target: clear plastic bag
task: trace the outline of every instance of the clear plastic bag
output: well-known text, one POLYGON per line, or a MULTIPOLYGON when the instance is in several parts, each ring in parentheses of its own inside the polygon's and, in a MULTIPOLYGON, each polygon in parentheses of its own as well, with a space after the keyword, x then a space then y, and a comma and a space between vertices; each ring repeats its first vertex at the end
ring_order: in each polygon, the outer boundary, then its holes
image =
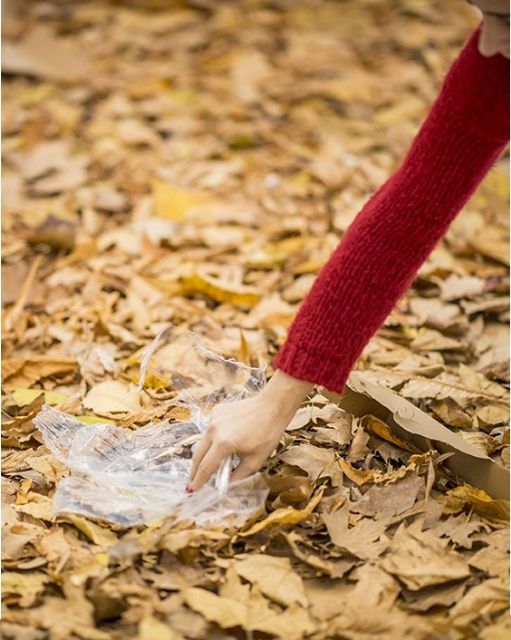
POLYGON ((45 405, 34 421, 51 452, 70 469, 71 475, 60 480, 53 501, 54 513, 77 513, 91 518, 102 519, 126 526, 145 524, 172 515, 179 519, 191 519, 200 525, 226 523, 239 525, 262 508, 268 492, 264 479, 258 474, 242 481, 230 483, 230 474, 237 461, 231 457, 225 460, 216 474, 204 488, 190 495, 186 491, 194 447, 207 427, 209 411, 219 402, 227 402, 251 396, 264 386, 264 369, 247 366, 233 360, 227 360, 207 348, 191 332, 175 337, 170 330, 162 330, 141 356, 139 388, 141 392, 147 373, 155 373, 168 379, 179 392, 176 401, 192 411, 188 422, 159 422, 133 430, 103 423, 85 425, 71 416, 45 405))

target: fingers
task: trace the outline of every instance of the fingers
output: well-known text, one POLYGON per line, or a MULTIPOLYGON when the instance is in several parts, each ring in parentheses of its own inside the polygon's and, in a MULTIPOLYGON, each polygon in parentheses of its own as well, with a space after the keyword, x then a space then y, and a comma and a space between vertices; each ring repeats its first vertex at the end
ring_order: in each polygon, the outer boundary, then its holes
POLYGON ((218 469, 223 460, 228 454, 230 453, 214 443, 208 448, 208 449, 198 466, 193 480, 190 485, 190 488, 194 491, 199 490, 210 478, 218 469))
POLYGON ((201 462, 211 445, 211 439, 210 434, 207 429, 199 442, 199 443, 193 455, 192 460, 192 464, 189 479, 191 483, 194 479, 194 477, 201 462))
POLYGON ((257 459, 252 456, 248 456, 243 458, 240 463, 232 473, 231 476, 231 482, 244 479, 259 470, 260 465, 257 460, 257 459))

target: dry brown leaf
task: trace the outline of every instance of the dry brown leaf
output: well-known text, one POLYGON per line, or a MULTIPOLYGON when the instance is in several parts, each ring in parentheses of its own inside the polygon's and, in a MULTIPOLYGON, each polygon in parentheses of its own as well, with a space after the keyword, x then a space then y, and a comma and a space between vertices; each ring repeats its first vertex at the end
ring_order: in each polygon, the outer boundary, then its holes
POLYGON ((385 485, 374 485, 351 507, 352 511, 373 517, 398 515, 405 512, 413 506, 420 492, 425 486, 424 479, 412 473, 411 473, 391 484, 385 485))
POLYGON ((387 554, 381 563, 382 568, 389 573, 395 575, 412 591, 419 590, 423 588, 465 578, 470 575, 470 570, 465 559, 459 554, 446 548, 446 544, 434 535, 428 532, 421 531, 417 525, 406 527, 402 525, 393 537, 387 554))
POLYGON ((21 387, 29 387, 39 380, 57 375, 59 376, 77 371, 78 366, 75 358, 44 356, 32 356, 29 358, 11 358, 2 361, 2 380, 5 389, 11 391, 21 387))
POLYGON ((481 549, 468 560, 469 565, 478 569, 484 572, 490 577, 498 577, 505 580, 509 575, 509 554, 504 550, 493 547, 485 547, 481 549))
POLYGON ((193 609, 203 614, 207 619, 216 623, 223 628, 241 627, 249 631, 262 631, 281 638, 298 639, 315 630, 314 624, 305 610, 297 604, 292 605, 281 613, 271 609, 264 597, 257 590, 252 589, 247 599, 241 602, 230 598, 222 597, 200 588, 190 588, 183 592, 183 596, 187 605, 193 609))
POLYGON ((303 606, 307 606, 307 601, 303 583, 300 577, 292 568, 288 558, 277 557, 264 554, 253 554, 235 562, 234 567, 239 576, 258 586, 262 593, 281 605, 287 606, 297 603, 303 606))
POLYGON ((155 616, 147 615, 139 622, 138 635, 139 640, 179 640, 184 637, 172 629, 169 625, 154 617, 155 616))
POLYGON ((331 480, 332 486, 336 487, 340 485, 342 481, 342 472, 337 458, 333 449, 320 448, 309 444, 305 444, 291 447, 282 454, 281 453, 280 459, 288 464, 298 467, 306 471, 311 481, 316 482, 327 477, 331 480))
POLYGON ((390 518, 381 518, 377 520, 365 518, 356 523, 353 527, 349 528, 349 504, 347 503, 340 509, 332 513, 323 513, 322 518, 326 526, 332 542, 353 555, 366 560, 374 560, 388 547, 388 539, 383 535, 390 523, 390 518))
POLYGON ((481 583, 475 586, 467 592, 463 598, 457 602, 449 612, 449 623, 455 627, 465 627, 471 622, 478 618, 482 613, 489 616, 496 613, 508 609, 509 597, 509 592, 508 587, 505 581, 499 578, 492 578, 481 583))
POLYGON ((91 61, 84 48, 69 39, 56 37, 52 30, 45 25, 39 23, 20 42, 5 42, 2 60, 2 68, 5 72, 32 75, 52 80, 74 82, 82 81, 90 77, 91 69, 91 61))

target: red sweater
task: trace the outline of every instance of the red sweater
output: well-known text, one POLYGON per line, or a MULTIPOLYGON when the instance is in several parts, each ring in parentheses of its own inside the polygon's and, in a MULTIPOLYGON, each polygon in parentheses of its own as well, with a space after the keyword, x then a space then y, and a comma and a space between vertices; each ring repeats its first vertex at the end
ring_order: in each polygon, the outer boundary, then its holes
POLYGON ((478 34, 477 30, 458 56, 445 79, 441 90, 402 164, 392 176, 370 199, 346 231, 339 245, 321 271, 291 326, 286 341, 275 358, 274 366, 294 377, 322 385, 328 389, 341 393, 351 370, 368 342, 413 281, 418 270, 447 230, 450 224, 503 151, 509 139, 509 61, 499 54, 486 58, 477 51, 478 34))

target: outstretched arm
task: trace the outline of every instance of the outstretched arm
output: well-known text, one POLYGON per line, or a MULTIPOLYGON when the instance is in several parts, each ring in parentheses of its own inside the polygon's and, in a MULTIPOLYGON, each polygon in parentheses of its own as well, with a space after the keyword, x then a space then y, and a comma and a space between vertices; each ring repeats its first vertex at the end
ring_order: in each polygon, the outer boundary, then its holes
POLYGON ((290 328, 287 339, 274 361, 277 370, 265 389, 255 398, 219 406, 212 414, 210 426, 194 456, 191 489, 199 489, 218 468, 223 458, 232 453, 238 453, 242 462, 232 477, 240 479, 257 470, 273 451, 296 409, 315 383, 342 393, 349 374, 364 347, 381 325, 397 301, 414 280, 417 271, 447 230, 450 224, 506 146, 509 136, 509 61, 499 54, 485 59, 476 48, 479 34, 476 30, 451 68, 439 94, 400 168, 371 198, 350 226, 338 247, 320 273, 290 328))
POLYGON ((333 391, 342 392, 350 371, 369 340, 413 281, 419 268, 445 233, 449 226, 503 150, 509 138, 509 61, 498 54, 488 58, 481 55, 477 48, 478 31, 476 31, 453 64, 438 96, 401 166, 368 202, 349 227, 338 247, 320 273, 289 330, 287 340, 275 359, 275 366, 293 377, 312 381, 333 391))

